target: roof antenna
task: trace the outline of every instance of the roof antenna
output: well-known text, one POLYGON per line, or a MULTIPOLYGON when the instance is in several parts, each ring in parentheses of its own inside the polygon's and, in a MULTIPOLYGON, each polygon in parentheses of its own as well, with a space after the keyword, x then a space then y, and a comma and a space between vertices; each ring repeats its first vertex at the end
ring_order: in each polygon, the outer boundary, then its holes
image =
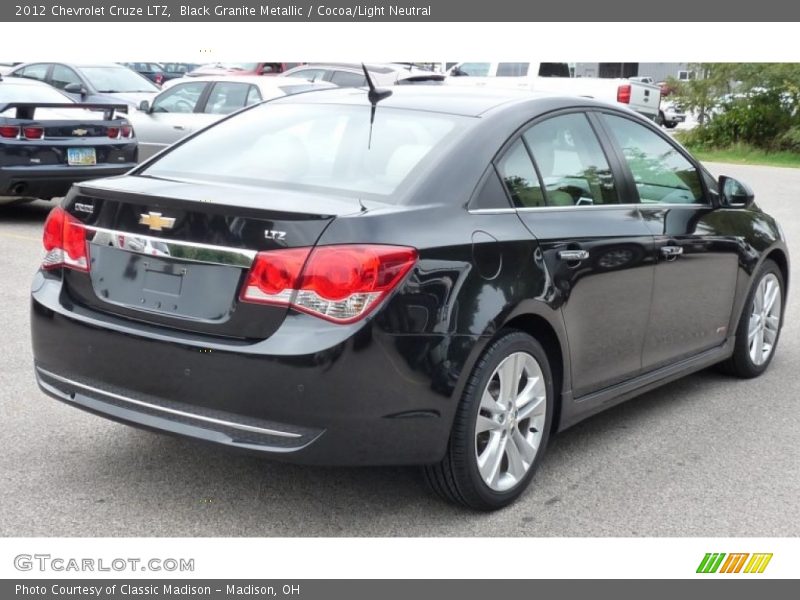
POLYGON ((369 88, 368 99, 371 105, 370 123, 370 127, 368 145, 369 150, 371 147, 371 140, 374 121, 377 104, 380 101, 392 95, 392 90, 379 88, 376 88, 364 63, 362 63, 362 68, 369 88))

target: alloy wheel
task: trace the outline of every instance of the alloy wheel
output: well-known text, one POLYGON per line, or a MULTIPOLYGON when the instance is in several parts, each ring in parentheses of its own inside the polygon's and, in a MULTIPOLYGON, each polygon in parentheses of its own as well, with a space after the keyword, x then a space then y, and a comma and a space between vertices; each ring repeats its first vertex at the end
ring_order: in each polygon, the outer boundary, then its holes
POLYGON ((542 370, 535 358, 526 352, 515 352, 504 359, 494 371, 482 395, 477 417, 475 432, 475 450, 479 472, 485 484, 495 491, 502 492, 511 489, 522 481, 534 462, 541 442, 546 420, 547 391, 542 370))
POLYGON ((780 282, 774 273, 767 273, 758 284, 753 297, 748 330, 748 344, 750 358, 754 365, 760 366, 766 362, 772 354, 779 333, 782 301, 782 294, 780 282))

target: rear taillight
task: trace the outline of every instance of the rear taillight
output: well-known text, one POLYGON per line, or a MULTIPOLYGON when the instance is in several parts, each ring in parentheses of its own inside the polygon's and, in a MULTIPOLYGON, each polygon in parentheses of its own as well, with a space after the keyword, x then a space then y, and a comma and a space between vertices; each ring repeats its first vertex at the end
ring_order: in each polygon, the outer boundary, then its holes
POLYGON ((19 137, 22 129, 18 126, 0 126, 0 138, 9 139, 15 139, 19 137))
POLYGON ((35 140, 42 139, 44 135, 44 127, 25 126, 21 128, 24 139, 35 140))
POLYGON ((120 134, 120 128, 118 127, 108 127, 107 130, 107 136, 112 139, 116 139, 119 138, 120 134))
POLYGON ((60 207, 56 207, 51 210, 44 224, 43 244, 47 253, 43 261, 43 268, 48 269, 66 267, 81 271, 89 271, 89 260, 85 228, 81 222, 60 207))
POLYGON ((617 94, 617 102, 625 104, 629 104, 631 99, 631 85, 629 84, 618 85, 617 94))
POLYGON ((120 136, 123 138, 129 138, 133 137, 133 128, 129 125, 125 125, 120 128, 120 136))
POLYGON ((377 306, 389 292, 393 290, 416 262, 417 252, 414 248, 377 245, 342 245, 269 251, 258 253, 245 283, 241 296, 241 301, 289 306, 303 312, 337 323, 351 323, 363 318, 377 306))
POLYGON ((161 85, 163 83, 164 79, 164 75, 159 73, 155 75, 155 82, 157 85, 161 85))

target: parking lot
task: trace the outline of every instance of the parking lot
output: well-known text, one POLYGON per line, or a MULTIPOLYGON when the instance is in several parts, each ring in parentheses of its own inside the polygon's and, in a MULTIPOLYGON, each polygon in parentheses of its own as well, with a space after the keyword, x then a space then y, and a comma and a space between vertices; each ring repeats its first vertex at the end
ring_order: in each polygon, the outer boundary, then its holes
POLYGON ((599 415, 555 437, 531 489, 514 506, 493 514, 478 514, 444 504, 428 492, 416 468, 323 469, 273 463, 119 425, 66 406, 41 394, 34 383, 28 326, 28 284, 42 256, 40 228, 50 206, 46 203, 0 208, 0 268, 3 353, 0 371, 0 418, 3 429, 0 456, 0 533, 4 536, 714 536, 800 536, 800 340, 800 309, 797 292, 800 170, 749 166, 709 165, 715 174, 729 174, 752 184, 758 204, 780 219, 794 254, 793 279, 780 346, 770 370, 758 380, 739 381, 711 372, 698 373, 599 415))

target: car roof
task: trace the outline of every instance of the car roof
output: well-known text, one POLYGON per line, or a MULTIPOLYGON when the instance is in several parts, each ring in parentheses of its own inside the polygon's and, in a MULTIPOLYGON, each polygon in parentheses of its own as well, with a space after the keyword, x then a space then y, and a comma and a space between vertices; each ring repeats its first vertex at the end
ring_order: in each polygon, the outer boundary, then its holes
MULTIPOLYGON (((378 106, 444 113, 464 116, 479 117, 487 113, 513 109, 521 105, 530 105, 530 118, 537 116, 537 104, 541 106, 541 110, 551 110, 554 103, 560 99, 565 106, 609 107, 613 106, 584 97, 572 97, 549 93, 497 88, 468 88, 457 86, 391 86, 392 95, 380 101, 378 106)), ((368 102, 365 88, 337 88, 329 90, 320 90, 278 99, 276 102, 288 102, 351 105, 361 105, 368 102)))
POLYGON ((173 82, 171 87, 180 83, 209 82, 236 82, 249 83, 261 88, 276 87, 291 85, 318 85, 321 89, 326 88, 337 87, 327 82, 313 82, 300 78, 290 79, 273 76, 267 76, 245 75, 241 76, 233 75, 206 75, 183 78, 179 78, 173 82))
POLYGON ((107 68, 113 67, 114 68, 129 68, 119 63, 74 63, 59 61, 32 61, 15 66, 15 70, 31 65, 44 64, 62 65, 80 69, 81 68, 96 68, 100 67, 107 68))

